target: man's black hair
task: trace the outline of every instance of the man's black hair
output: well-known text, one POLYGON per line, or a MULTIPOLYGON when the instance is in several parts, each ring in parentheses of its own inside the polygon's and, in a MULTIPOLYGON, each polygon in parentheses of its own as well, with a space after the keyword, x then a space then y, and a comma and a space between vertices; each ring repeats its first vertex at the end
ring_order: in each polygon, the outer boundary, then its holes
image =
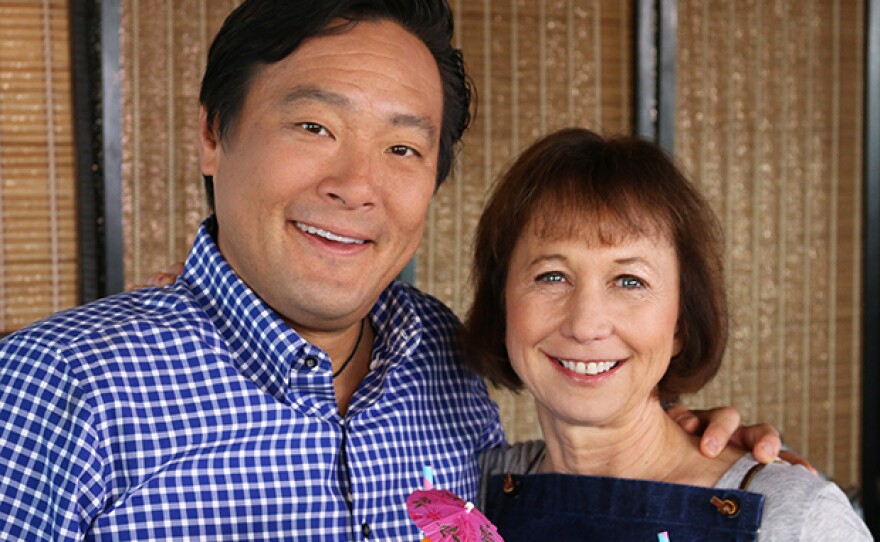
MULTIPOLYGON (((360 21, 390 20, 398 24, 421 40, 430 51, 438 66, 443 86, 443 122, 441 130, 436 183, 440 185, 450 171, 456 146, 471 121, 470 108, 473 92, 473 85, 465 70, 461 51, 452 46, 453 18, 447 0, 246 0, 228 16, 211 45, 200 93, 200 102, 206 109, 209 128, 217 122, 216 139, 220 142, 231 133, 242 108, 253 77, 259 67, 282 60, 292 53, 308 38, 344 30, 360 21), (341 26, 330 23, 341 20, 348 23, 341 26)), ((213 178, 205 175, 209 206, 213 209, 213 178)))

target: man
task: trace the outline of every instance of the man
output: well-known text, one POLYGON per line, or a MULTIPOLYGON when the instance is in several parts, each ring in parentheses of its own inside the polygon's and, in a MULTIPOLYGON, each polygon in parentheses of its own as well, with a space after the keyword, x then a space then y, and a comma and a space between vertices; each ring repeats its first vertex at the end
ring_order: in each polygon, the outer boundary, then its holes
POLYGON ((496 409, 481 381, 461 366, 456 344, 457 318, 439 302, 393 279, 417 249, 431 195, 449 170, 454 147, 468 123, 469 92, 459 52, 450 46, 452 24, 447 5, 436 0, 249 0, 231 14, 212 45, 202 86, 200 123, 201 167, 212 189, 215 214, 202 225, 180 280, 170 287, 123 294, 52 317, 10 337, 0 345, 0 528, 1 538, 72 540, 163 540, 171 538, 265 540, 416 539, 419 531, 406 515, 404 497, 419 485, 421 466, 432 465, 438 485, 470 499, 475 495, 478 477, 475 453, 505 442, 496 409))

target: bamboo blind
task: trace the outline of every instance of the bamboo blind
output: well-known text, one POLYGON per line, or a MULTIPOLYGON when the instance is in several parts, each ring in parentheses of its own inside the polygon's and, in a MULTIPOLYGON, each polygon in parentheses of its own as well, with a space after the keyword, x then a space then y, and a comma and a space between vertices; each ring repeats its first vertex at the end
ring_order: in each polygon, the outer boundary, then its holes
POLYGON ((0 334, 11 332, 53 312, 75 305, 78 301, 74 158, 71 109, 70 62, 67 2, 62 0, 0 1, 0 334))
POLYGON ((701 405, 734 404, 747 420, 768 420, 781 429, 786 442, 799 450, 845 486, 858 484, 859 465, 861 336, 862 152, 864 5, 862 0, 777 0, 772 2, 731 0, 680 0, 676 155, 702 186, 721 219, 727 239, 726 270, 732 314, 731 341, 720 377, 692 401, 701 405))
POLYGON ((124 0, 122 13, 123 85, 123 221, 125 225, 124 245, 126 280, 127 284, 144 283, 152 273, 184 259, 200 222, 207 214, 198 161, 197 127, 199 87, 210 42, 225 17, 239 2, 232 1, 182 0, 124 0))
MULTIPOLYGON (((718 380, 693 400, 693 404, 734 404, 748 421, 769 420, 781 428, 787 440, 844 485, 856 484, 858 473, 860 275, 860 153, 862 0, 715 0, 680 0, 677 153, 686 170, 694 174, 724 222, 728 239, 727 268, 734 322, 726 366, 718 380)), ((632 121, 632 3, 628 0, 450 0, 456 15, 457 38, 479 91, 477 121, 467 136, 450 178, 433 199, 424 240, 417 254, 417 285, 464 314, 470 295, 467 279, 472 232, 490 183, 518 151, 549 130, 577 123, 606 133, 629 132, 632 121)), ((236 1, 125 0, 123 4, 124 182, 127 281, 136 283, 171 261, 180 261, 205 210, 197 161, 196 138, 198 85, 209 40, 236 1)), ((540 436, 530 398, 496 393, 509 438, 517 440, 540 436)))

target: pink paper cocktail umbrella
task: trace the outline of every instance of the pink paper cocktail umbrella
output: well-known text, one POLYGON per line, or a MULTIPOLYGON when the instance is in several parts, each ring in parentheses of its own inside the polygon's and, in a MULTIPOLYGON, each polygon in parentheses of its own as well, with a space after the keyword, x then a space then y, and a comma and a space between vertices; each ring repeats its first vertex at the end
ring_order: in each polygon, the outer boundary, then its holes
POLYGON ((414 491, 407 499, 407 508, 410 516, 431 542, 503 542, 494 525, 469 502, 465 501, 453 493, 447 490, 433 488, 414 491))

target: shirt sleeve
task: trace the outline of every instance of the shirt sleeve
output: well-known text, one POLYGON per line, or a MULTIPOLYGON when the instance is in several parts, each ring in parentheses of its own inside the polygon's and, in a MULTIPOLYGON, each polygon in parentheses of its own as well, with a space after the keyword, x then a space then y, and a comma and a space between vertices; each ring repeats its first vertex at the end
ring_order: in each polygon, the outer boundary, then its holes
POLYGON ((506 444, 506 439, 503 427, 500 418, 499 408, 490 397, 486 386, 482 379, 477 378, 475 395, 483 404, 483 409, 486 414, 483 418, 484 422, 479 441, 477 453, 506 444))
POLYGON ((53 347, 39 345, 39 339, 29 339, 26 333, 12 336, 0 344, 0 540, 80 540, 92 520, 103 506, 102 463, 96 448, 97 440, 85 398, 67 364, 53 347))
POLYGON ((809 505, 801 534, 799 539, 808 542, 824 542, 831 539, 842 540, 849 542, 871 542, 873 538, 867 527, 855 511, 843 492, 833 483, 828 483, 816 495, 809 505))

